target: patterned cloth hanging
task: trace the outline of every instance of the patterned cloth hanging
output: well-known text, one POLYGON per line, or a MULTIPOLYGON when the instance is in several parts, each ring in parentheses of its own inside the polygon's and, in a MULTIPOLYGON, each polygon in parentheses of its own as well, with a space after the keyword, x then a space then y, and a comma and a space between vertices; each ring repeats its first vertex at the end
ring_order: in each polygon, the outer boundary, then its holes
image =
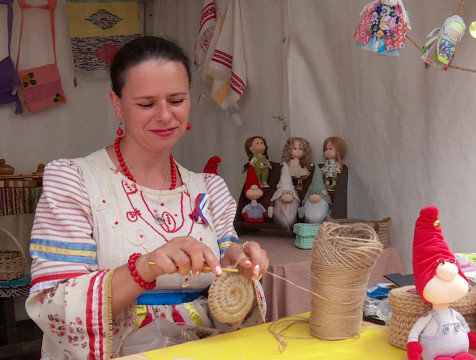
POLYGON ((406 34, 407 28, 411 29, 408 17, 404 6, 401 0, 377 0, 367 4, 361 13, 362 17, 361 22, 355 32, 354 36, 357 40, 357 47, 375 52, 384 55, 399 55, 400 49, 404 47, 406 42, 406 34))
POLYGON ((201 77, 211 88, 211 98, 224 110, 229 114, 236 125, 242 125, 237 103, 247 88, 247 76, 243 40, 240 0, 231 0, 224 15, 218 18, 214 1, 205 0, 201 17, 199 34, 196 45, 195 58, 194 62, 201 77))
POLYGON ((84 0, 66 0, 69 28, 72 45, 75 69, 86 72, 95 72, 108 69, 114 56, 122 45, 140 36, 141 31, 139 23, 137 6, 136 1, 124 0, 104 0, 100 1, 84 0))

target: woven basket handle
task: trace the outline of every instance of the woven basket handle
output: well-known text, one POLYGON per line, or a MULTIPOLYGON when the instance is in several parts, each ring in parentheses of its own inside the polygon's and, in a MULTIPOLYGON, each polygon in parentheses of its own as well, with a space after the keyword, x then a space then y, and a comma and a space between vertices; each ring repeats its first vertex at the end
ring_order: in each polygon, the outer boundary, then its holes
POLYGON ((379 222, 375 222, 374 225, 374 230, 378 233, 380 225, 379 222))
POLYGON ((25 258, 25 255, 23 250, 20 244, 14 235, 9 231, 4 228, 1 228, 0 226, 0 231, 2 231, 8 235, 13 240, 20 250, 23 258, 25 258))

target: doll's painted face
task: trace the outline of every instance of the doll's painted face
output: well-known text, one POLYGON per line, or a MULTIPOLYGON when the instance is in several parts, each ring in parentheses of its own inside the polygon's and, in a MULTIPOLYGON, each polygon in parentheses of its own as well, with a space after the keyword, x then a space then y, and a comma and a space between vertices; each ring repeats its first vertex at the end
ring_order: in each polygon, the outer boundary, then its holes
POLYGON ((336 159, 337 157, 337 150, 332 143, 333 142, 328 142, 325 147, 324 156, 328 159, 336 159))
POLYGON ((246 191, 245 196, 248 200, 257 200, 261 198, 263 196, 264 192, 256 185, 251 185, 251 187, 246 191))
POLYGON ((291 151, 290 153, 292 158, 297 159, 295 158, 300 159, 304 156, 305 152, 305 150, 304 146, 300 141, 296 140, 295 140, 292 145, 291 151))
POLYGON ((469 290, 468 282, 461 276, 460 277, 458 267, 454 262, 444 261, 437 266, 435 275, 426 285, 423 291, 423 295, 425 299, 434 305, 437 304, 447 304, 463 297, 469 290))
POLYGON ((253 155, 261 155, 266 151, 266 147, 262 139, 257 137, 253 140, 253 141, 249 149, 253 155))

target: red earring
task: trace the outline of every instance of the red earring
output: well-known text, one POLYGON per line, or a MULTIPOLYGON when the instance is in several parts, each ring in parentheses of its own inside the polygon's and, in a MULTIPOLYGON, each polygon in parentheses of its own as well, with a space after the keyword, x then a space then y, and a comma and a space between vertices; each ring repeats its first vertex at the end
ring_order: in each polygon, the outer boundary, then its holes
POLYGON ((120 137, 122 137, 124 133, 124 130, 122 128, 123 121, 121 118, 119 125, 118 130, 117 128, 116 134, 120 137))
POLYGON ((191 123, 187 123, 186 130, 191 130, 192 126, 191 123))

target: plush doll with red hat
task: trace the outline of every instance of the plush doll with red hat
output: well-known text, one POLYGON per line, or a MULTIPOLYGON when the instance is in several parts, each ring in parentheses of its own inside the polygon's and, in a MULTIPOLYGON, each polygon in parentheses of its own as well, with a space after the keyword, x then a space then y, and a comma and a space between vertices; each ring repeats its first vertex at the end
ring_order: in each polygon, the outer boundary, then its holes
POLYGON ((218 156, 214 156, 210 158, 204 168, 203 173, 209 173, 218 175, 218 166, 219 166, 221 162, 221 158, 218 156))
POLYGON ((241 213, 244 220, 251 223, 251 222, 258 223, 264 222, 264 218, 268 217, 267 211, 257 200, 261 198, 264 193, 254 169, 254 165, 249 165, 248 167, 246 180, 244 189, 245 197, 251 202, 244 206, 241 213))
POLYGON ((439 212, 438 208, 432 206, 422 209, 415 225, 413 249, 413 267, 416 289, 423 301, 432 304, 432 310, 425 316, 419 318, 410 331, 407 344, 408 360, 452 360, 465 360, 476 359, 468 350, 476 348, 476 336, 460 313, 449 307, 449 303, 459 300, 469 291, 469 282, 459 267, 454 255, 450 250, 444 239, 438 218, 439 212))

